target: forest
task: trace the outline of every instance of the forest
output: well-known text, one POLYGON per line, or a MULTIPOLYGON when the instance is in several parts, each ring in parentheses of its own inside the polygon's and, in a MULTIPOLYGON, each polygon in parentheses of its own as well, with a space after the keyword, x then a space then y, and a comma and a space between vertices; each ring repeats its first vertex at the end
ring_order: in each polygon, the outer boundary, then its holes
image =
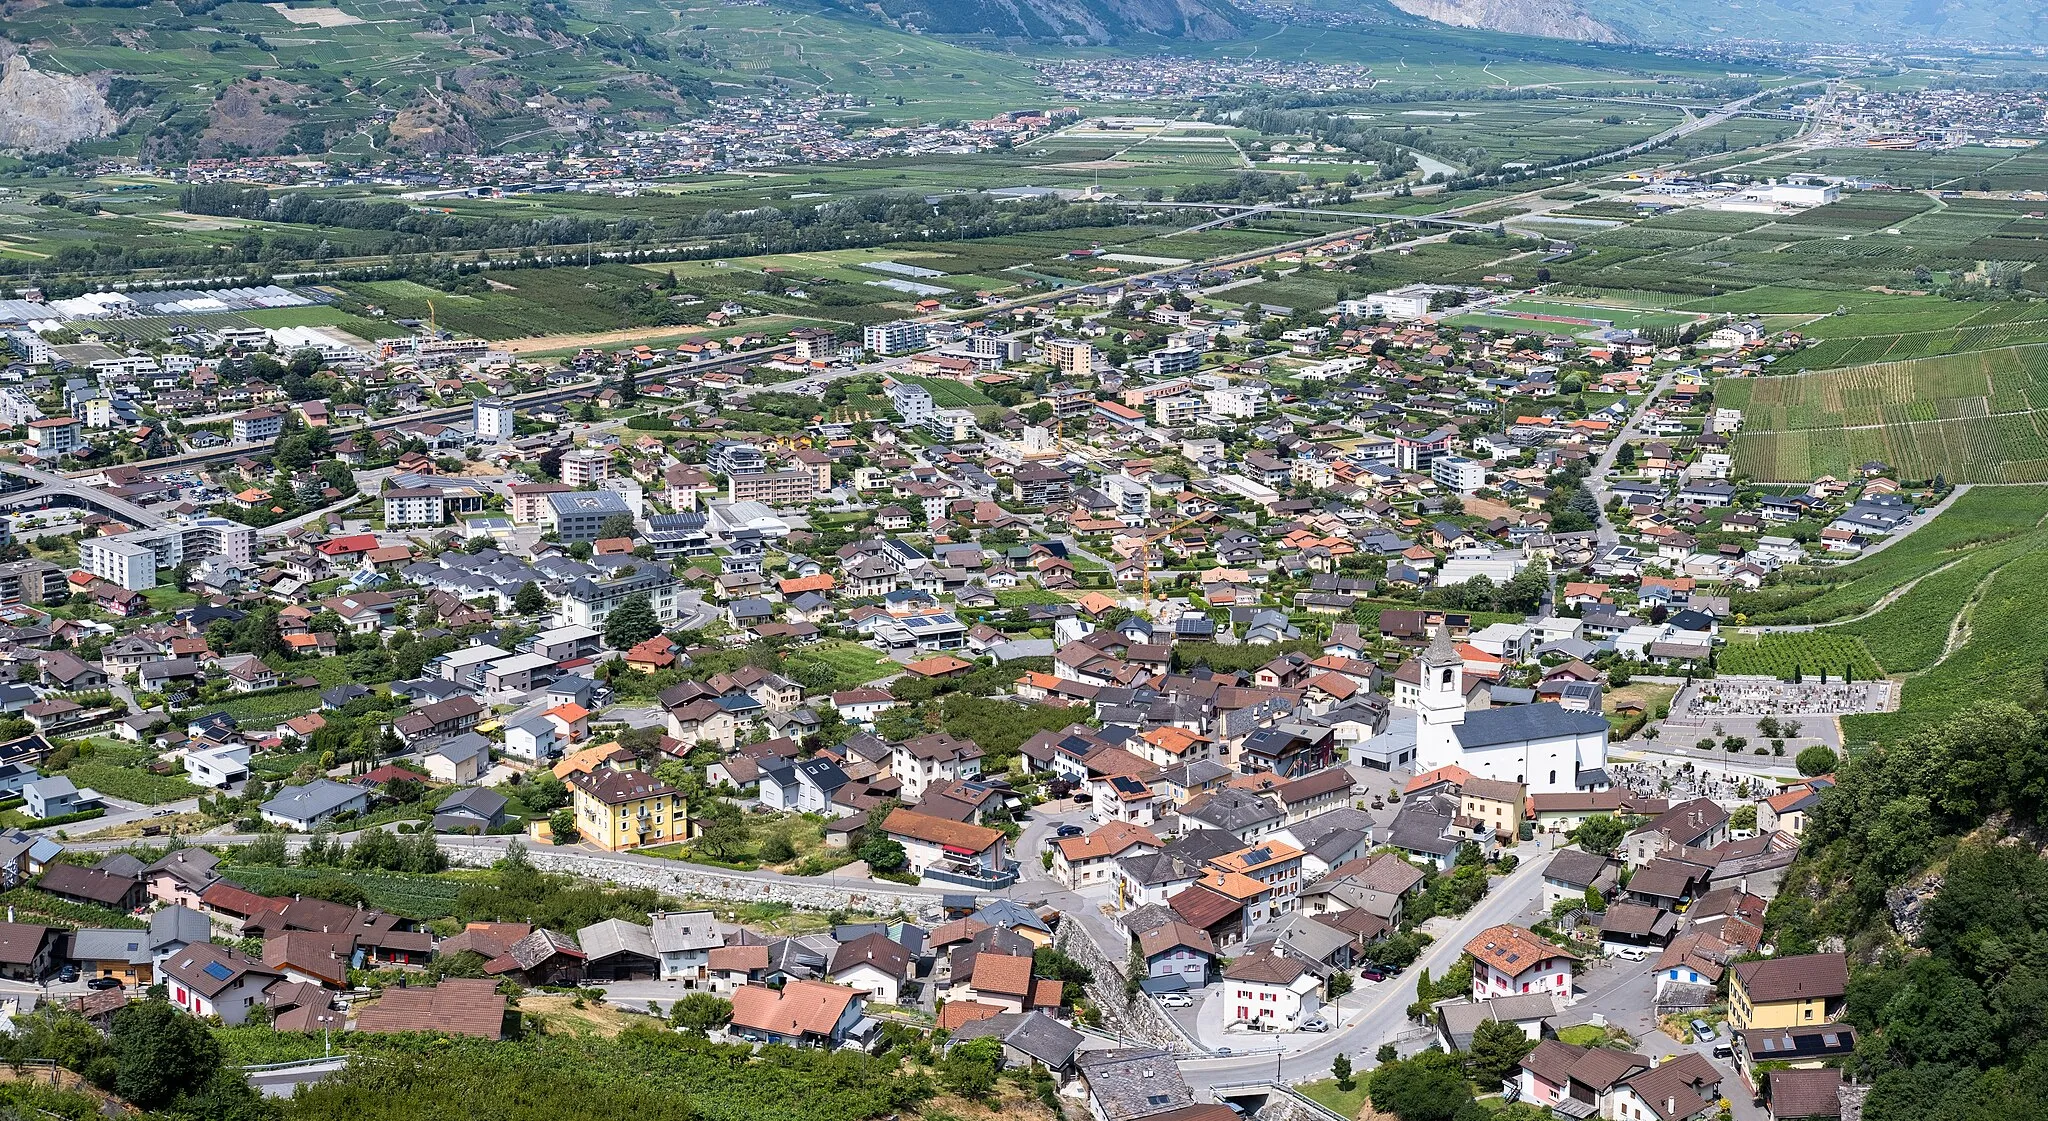
POLYGON ((1858 1028, 1858 1047, 1848 1073, 1873 1087, 1864 1115, 1870 1121, 1999 1121, 2048 1116, 2048 1029, 2040 1015, 2048 1005, 2048 862, 2039 853, 2038 833, 2048 801, 2048 759, 2040 716, 2013 705, 1988 705, 1911 739, 1867 751, 1839 773, 1839 785, 1825 794, 1791 874, 1768 914, 1767 925, 1780 953, 1810 952, 1837 938, 1849 948, 1852 966, 1846 1018, 1858 1028))

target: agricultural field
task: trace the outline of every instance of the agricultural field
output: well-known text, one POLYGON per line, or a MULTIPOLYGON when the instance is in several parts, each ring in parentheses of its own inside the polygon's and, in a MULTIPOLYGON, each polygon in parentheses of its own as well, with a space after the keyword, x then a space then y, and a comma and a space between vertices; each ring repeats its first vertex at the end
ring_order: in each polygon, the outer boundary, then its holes
POLYGON ((1376 103, 1340 107, 1336 110, 1384 129, 1412 129, 1432 142, 1464 152, 1472 159, 1546 164, 1563 162, 1592 153, 1626 147, 1672 127, 1682 119, 1677 105, 1669 103, 1631 105, 1559 99, 1376 103))
POLYGON ((2048 481, 2048 346, 2033 345, 1784 376, 1724 380, 1717 388, 1717 402, 1744 410, 1744 429, 1735 442, 1737 472, 1762 481, 1807 481, 1826 473, 1842 477, 1870 459, 1888 463, 1903 479, 2009 483, 2048 481))
POLYGON ((1718 654, 1717 672, 1734 675, 1763 675, 1790 681, 1800 674, 1810 678, 1826 673, 1831 679, 1846 676, 1868 681, 1882 675, 1880 667, 1860 637, 1825 630, 1734 636, 1718 654))

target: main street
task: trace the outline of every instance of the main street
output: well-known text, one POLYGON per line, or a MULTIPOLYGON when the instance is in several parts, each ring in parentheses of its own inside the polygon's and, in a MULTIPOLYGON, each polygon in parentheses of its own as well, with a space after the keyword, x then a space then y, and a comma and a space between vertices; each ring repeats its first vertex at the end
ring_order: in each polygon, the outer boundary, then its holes
POLYGON ((1673 380, 1673 371, 1667 371, 1658 380, 1598 460, 1587 481, 1600 508, 1596 518, 1599 543, 1604 546, 1619 543, 1620 537, 1607 514, 1607 505, 1610 495, 1608 486, 1620 449, 1633 437, 1639 435, 1639 426, 1659 397, 1668 390, 1673 380))
MULTIPOLYGON (((1471 912, 1455 920, 1432 920, 1421 927, 1436 939, 1418 960, 1400 974, 1382 982, 1359 981, 1360 988, 1343 1000, 1352 1003, 1340 1013, 1349 1025, 1321 1035, 1295 1033, 1276 1037, 1275 1048, 1251 1054, 1186 1058, 1180 1064, 1184 1078, 1196 1091, 1263 1080, 1292 1084, 1330 1077, 1331 1061, 1339 1054, 1350 1054, 1355 1069, 1368 1069, 1378 1048, 1416 1030, 1405 1009, 1416 1000, 1416 980, 1422 968, 1439 978, 1463 955, 1465 943, 1479 931, 1506 922, 1526 923, 1540 914, 1542 868, 1547 864, 1549 847, 1538 841, 1521 844, 1515 851, 1522 861, 1512 874, 1497 881, 1471 912)), ((1262 1036, 1246 1034, 1248 1046, 1263 1048, 1262 1036)))

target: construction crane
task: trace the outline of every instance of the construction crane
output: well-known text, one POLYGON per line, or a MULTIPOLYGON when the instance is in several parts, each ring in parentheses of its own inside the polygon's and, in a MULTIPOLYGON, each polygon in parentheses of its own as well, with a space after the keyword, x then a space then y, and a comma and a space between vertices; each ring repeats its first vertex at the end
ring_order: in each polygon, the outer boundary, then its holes
POLYGON ((1143 536, 1136 554, 1142 563, 1141 578, 1141 597, 1148 605, 1152 600, 1150 578, 1150 551, 1153 543, 1166 538, 1193 524, 1202 520, 1205 515, 1196 515, 1187 518, 1169 528, 1157 531, 1143 536))

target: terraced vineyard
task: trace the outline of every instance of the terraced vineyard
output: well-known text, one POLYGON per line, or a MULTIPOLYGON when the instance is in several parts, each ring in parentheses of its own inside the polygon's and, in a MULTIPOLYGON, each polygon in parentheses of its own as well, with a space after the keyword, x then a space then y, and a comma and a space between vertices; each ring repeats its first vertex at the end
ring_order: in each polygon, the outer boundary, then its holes
POLYGON ((1791 569, 1735 604, 1749 622, 1836 621, 1811 631, 1732 635, 1717 664, 1723 673, 1767 673, 1789 678, 1795 665, 1807 676, 1850 668, 1860 678, 1874 671, 1905 681, 1901 711, 1844 717, 1841 724, 1851 745, 1882 743, 1918 732, 1974 705, 2002 701, 2032 705, 2044 700, 2039 650, 2048 644, 2048 623, 2038 609, 2038 591, 2048 571, 2048 487, 1979 488, 1959 498, 1955 505, 1890 550, 1843 567, 1791 569))
POLYGON ((1881 460, 1906 479, 2016 483, 2048 480, 2048 345, 2031 345, 1785 376, 1723 381, 1717 388, 1717 402, 1744 411, 1744 430, 1736 442, 1737 471, 1763 481, 1806 482, 1822 474, 1845 475, 1866 461, 1881 460))

